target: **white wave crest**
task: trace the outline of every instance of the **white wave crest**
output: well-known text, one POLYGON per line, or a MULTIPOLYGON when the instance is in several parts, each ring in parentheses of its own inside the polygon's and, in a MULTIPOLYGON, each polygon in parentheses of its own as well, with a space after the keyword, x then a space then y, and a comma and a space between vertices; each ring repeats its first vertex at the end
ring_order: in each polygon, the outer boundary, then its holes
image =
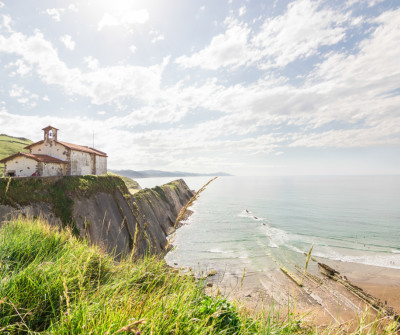
POLYGON ((400 258, 396 255, 342 255, 338 253, 331 249, 327 249, 323 251, 317 251, 313 253, 313 256, 334 260, 351 263, 355 263, 367 265, 383 267, 388 268, 400 269, 400 258))
POLYGON ((251 211, 247 210, 243 210, 236 216, 243 217, 258 221, 269 221, 265 218, 256 216, 251 211))
POLYGON ((269 247, 274 248, 279 248, 279 246, 284 245, 286 244, 289 239, 289 237, 287 233, 283 230, 266 225, 262 227, 262 228, 269 240, 269 247))
POLYGON ((231 250, 222 250, 218 248, 214 248, 214 249, 207 250, 208 252, 213 253, 219 253, 224 254, 230 253, 234 252, 231 250))

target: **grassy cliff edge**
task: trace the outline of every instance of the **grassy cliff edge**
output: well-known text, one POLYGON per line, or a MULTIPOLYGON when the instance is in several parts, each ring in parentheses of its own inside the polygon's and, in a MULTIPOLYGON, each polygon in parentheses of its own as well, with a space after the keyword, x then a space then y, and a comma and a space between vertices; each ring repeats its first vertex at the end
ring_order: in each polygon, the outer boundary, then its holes
POLYGON ((196 282, 193 277, 167 268, 162 261, 147 257, 138 261, 128 258, 115 263, 114 259, 95 246, 91 246, 84 240, 78 239, 68 231, 60 231, 39 220, 16 219, 0 228, 0 332, 4 334, 29 333, 42 334, 114 334, 118 333, 157 334, 279 334, 308 333, 309 329, 303 328, 298 320, 281 320, 268 317, 252 318, 241 312, 238 306, 231 304, 221 297, 210 298, 204 294, 202 282, 196 282))

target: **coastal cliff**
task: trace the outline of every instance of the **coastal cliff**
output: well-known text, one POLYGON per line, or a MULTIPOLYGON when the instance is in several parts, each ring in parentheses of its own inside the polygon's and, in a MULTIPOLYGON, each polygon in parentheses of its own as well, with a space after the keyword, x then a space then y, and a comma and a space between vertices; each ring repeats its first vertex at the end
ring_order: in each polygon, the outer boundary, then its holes
POLYGON ((151 189, 141 190, 132 195, 128 190, 122 179, 116 176, 106 175, 104 176, 88 176, 11 179, 9 185, 7 179, 0 179, 0 223, 9 220, 12 216, 22 215, 28 217, 44 217, 50 224, 71 229, 75 235, 87 239, 93 243, 118 256, 132 253, 136 256, 142 256, 146 254, 163 254, 168 244, 167 237, 174 229, 174 224, 180 210, 189 201, 193 194, 182 179, 151 189))

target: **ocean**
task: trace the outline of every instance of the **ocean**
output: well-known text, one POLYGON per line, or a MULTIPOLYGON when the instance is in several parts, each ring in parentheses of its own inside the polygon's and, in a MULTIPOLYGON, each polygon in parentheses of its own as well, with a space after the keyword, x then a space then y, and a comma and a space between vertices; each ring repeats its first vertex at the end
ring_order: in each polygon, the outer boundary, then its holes
MULTIPOLYGON (((214 269, 228 273, 239 275, 245 271, 265 272, 276 267, 277 263, 304 266, 305 255, 313 245, 312 255, 321 259, 334 260, 400 269, 400 176, 296 176, 274 177, 220 177, 211 183, 192 207, 193 213, 172 238, 175 249, 166 256, 167 263, 176 266, 190 267, 203 270, 214 269)), ((184 179, 191 189, 197 190, 211 178, 205 177, 185 177, 184 179)), ((136 179, 142 187, 151 187, 169 182, 171 178, 136 179)))

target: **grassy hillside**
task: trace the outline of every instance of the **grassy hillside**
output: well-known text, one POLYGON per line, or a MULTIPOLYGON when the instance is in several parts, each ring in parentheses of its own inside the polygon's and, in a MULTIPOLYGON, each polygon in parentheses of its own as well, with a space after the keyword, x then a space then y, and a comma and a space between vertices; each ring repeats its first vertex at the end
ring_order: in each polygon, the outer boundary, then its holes
POLYGON ((16 207, 41 202, 52 204, 56 215, 60 218, 64 226, 73 228, 75 233, 78 234, 72 214, 73 200, 71 194, 78 194, 83 197, 88 197, 97 192, 103 192, 112 194, 117 188, 126 197, 130 196, 127 188, 123 180, 117 176, 107 175, 98 176, 92 175, 86 175, 84 176, 67 176, 60 178, 0 178, 0 204, 8 205, 16 207))
POLYGON ((131 194, 134 194, 140 190, 141 190, 141 186, 134 180, 128 177, 122 176, 112 172, 108 171, 107 174, 108 175, 112 176, 116 176, 122 179, 131 194))
MULTIPOLYGON (((23 148, 28 145, 32 143, 33 142, 29 140, 24 138, 20 138, 9 136, 1 133, 0 138, 0 159, 9 156, 18 152, 26 152, 28 151, 23 149, 23 148)), ((0 177, 3 176, 3 172, 4 168, 3 164, 0 164, 0 177)))
MULTIPOLYGON (((204 283, 195 281, 192 276, 168 268, 162 260, 147 258, 139 260, 125 259, 118 263, 99 248, 91 245, 86 241, 75 237, 72 233, 54 228, 39 220, 18 219, 4 224, 0 230, 0 334, 7 334, 192 334, 343 334, 348 333, 344 327, 319 329, 306 325, 299 319, 290 314, 283 318, 276 315, 249 316, 238 305, 227 302, 222 296, 210 297, 204 294, 204 283)), ((379 328, 375 322, 367 327, 361 318, 354 334, 396 334, 396 322, 386 324, 386 328, 379 328)))
POLYGON ((39 220, 17 219, 1 227, 0 233, 0 333, 5 334, 145 334, 308 334, 311 328, 303 328, 299 320, 280 320, 268 317, 252 318, 241 312, 237 306, 231 304, 221 297, 212 298, 204 294, 204 285, 194 280, 192 276, 174 271, 165 266, 164 262, 153 258, 147 258, 140 260, 127 259, 117 263, 100 249, 90 245, 84 240, 75 238, 71 233, 52 228, 39 220))

